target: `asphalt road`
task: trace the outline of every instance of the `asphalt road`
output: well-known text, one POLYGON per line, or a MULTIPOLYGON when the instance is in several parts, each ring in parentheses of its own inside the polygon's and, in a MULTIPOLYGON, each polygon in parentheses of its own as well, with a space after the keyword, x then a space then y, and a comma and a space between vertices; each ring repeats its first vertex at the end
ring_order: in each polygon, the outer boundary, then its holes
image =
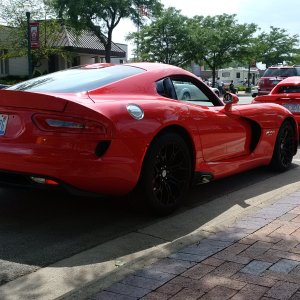
MULTIPOLYGON (((160 222, 171 222, 172 218, 179 218, 187 212, 192 210, 196 211, 222 197, 226 199, 234 192, 241 192, 245 189, 265 181, 271 181, 279 176, 264 168, 254 170, 194 188, 187 196, 185 205, 176 212, 175 216, 160 218, 153 216, 144 210, 133 207, 128 197, 114 198, 93 198, 75 197, 62 192, 48 192, 32 190, 5 188, 0 188, 0 299, 10 299, 8 295, 1 297, 1 286, 5 290, 7 283, 12 282, 36 271, 53 264, 62 268, 67 265, 58 263, 82 252, 135 233, 141 232, 144 228, 154 226, 160 222)), ((194 231, 198 226, 218 217, 225 211, 232 209, 237 203, 242 207, 247 205, 241 199, 237 202, 233 201, 223 202, 222 207, 212 207, 210 216, 200 218, 196 223, 191 224, 183 231, 175 227, 171 235, 164 237, 160 236, 155 242, 151 241, 148 245, 144 240, 136 246, 135 252, 144 251, 165 241, 177 239, 184 235, 194 231)), ((109 253, 101 260, 117 259, 133 252, 126 244, 121 244, 117 254, 109 253)), ((79 260, 68 261, 68 267, 83 267, 88 262, 79 260)), ((300 151, 294 159, 293 168, 285 174, 298 170, 300 162, 300 151)), ((38 282, 27 282, 26 287, 31 290, 37 288, 38 282)), ((241 97, 245 104, 253 98, 241 97)), ((92 259, 87 264, 100 263, 92 259)), ((42 295, 41 299, 51 299, 51 295, 47 298, 42 295)), ((273 188, 265 186, 266 191, 273 188)), ((281 186, 291 182, 282 182, 281 186)), ((26 299, 23 293, 20 299, 26 299)))

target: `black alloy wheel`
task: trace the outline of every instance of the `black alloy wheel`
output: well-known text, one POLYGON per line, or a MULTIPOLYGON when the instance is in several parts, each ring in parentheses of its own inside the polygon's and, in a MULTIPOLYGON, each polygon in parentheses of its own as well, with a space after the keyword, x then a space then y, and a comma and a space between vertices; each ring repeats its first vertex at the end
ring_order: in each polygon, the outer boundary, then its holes
POLYGON ((295 132, 293 127, 291 123, 286 120, 281 126, 278 133, 274 149, 272 160, 270 166, 273 170, 281 172, 287 170, 291 165, 293 157, 295 153, 295 132))
POLYGON ((191 179, 191 159, 190 152, 185 141, 180 135, 173 133, 166 133, 156 138, 152 143, 146 156, 143 168, 141 181, 143 190, 146 194, 148 202, 155 212, 161 215, 165 215, 170 213, 176 209, 182 202, 184 197, 188 191, 191 179))

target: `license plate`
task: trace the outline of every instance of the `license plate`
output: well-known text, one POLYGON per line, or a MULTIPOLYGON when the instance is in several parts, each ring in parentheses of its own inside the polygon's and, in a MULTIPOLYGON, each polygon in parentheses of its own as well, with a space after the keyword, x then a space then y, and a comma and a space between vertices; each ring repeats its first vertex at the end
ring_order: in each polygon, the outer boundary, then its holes
POLYGON ((293 113, 294 112, 300 112, 300 104, 286 103, 284 104, 283 105, 283 106, 293 113))
POLYGON ((277 85, 281 80, 271 80, 271 82, 273 85, 277 85))
POLYGON ((6 135, 5 134, 8 120, 8 115, 4 114, 0 114, 0 136, 6 135))

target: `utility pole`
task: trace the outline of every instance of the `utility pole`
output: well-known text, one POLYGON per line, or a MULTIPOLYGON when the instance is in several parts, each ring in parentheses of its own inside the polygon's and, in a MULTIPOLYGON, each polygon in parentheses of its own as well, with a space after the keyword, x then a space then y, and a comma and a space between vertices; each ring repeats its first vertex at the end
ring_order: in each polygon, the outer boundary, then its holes
POLYGON ((31 45, 31 41, 30 24, 30 12, 27 11, 26 13, 27 21, 27 33, 28 51, 28 77, 31 78, 32 76, 32 62, 31 45))

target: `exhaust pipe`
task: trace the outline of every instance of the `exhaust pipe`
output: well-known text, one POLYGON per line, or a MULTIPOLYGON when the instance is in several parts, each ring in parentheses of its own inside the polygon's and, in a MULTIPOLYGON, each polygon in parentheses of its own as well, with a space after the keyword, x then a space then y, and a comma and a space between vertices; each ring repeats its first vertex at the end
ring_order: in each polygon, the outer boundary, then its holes
POLYGON ((59 183, 58 182, 51 179, 43 178, 44 177, 39 177, 31 176, 30 178, 33 182, 44 185, 59 185, 59 183))

